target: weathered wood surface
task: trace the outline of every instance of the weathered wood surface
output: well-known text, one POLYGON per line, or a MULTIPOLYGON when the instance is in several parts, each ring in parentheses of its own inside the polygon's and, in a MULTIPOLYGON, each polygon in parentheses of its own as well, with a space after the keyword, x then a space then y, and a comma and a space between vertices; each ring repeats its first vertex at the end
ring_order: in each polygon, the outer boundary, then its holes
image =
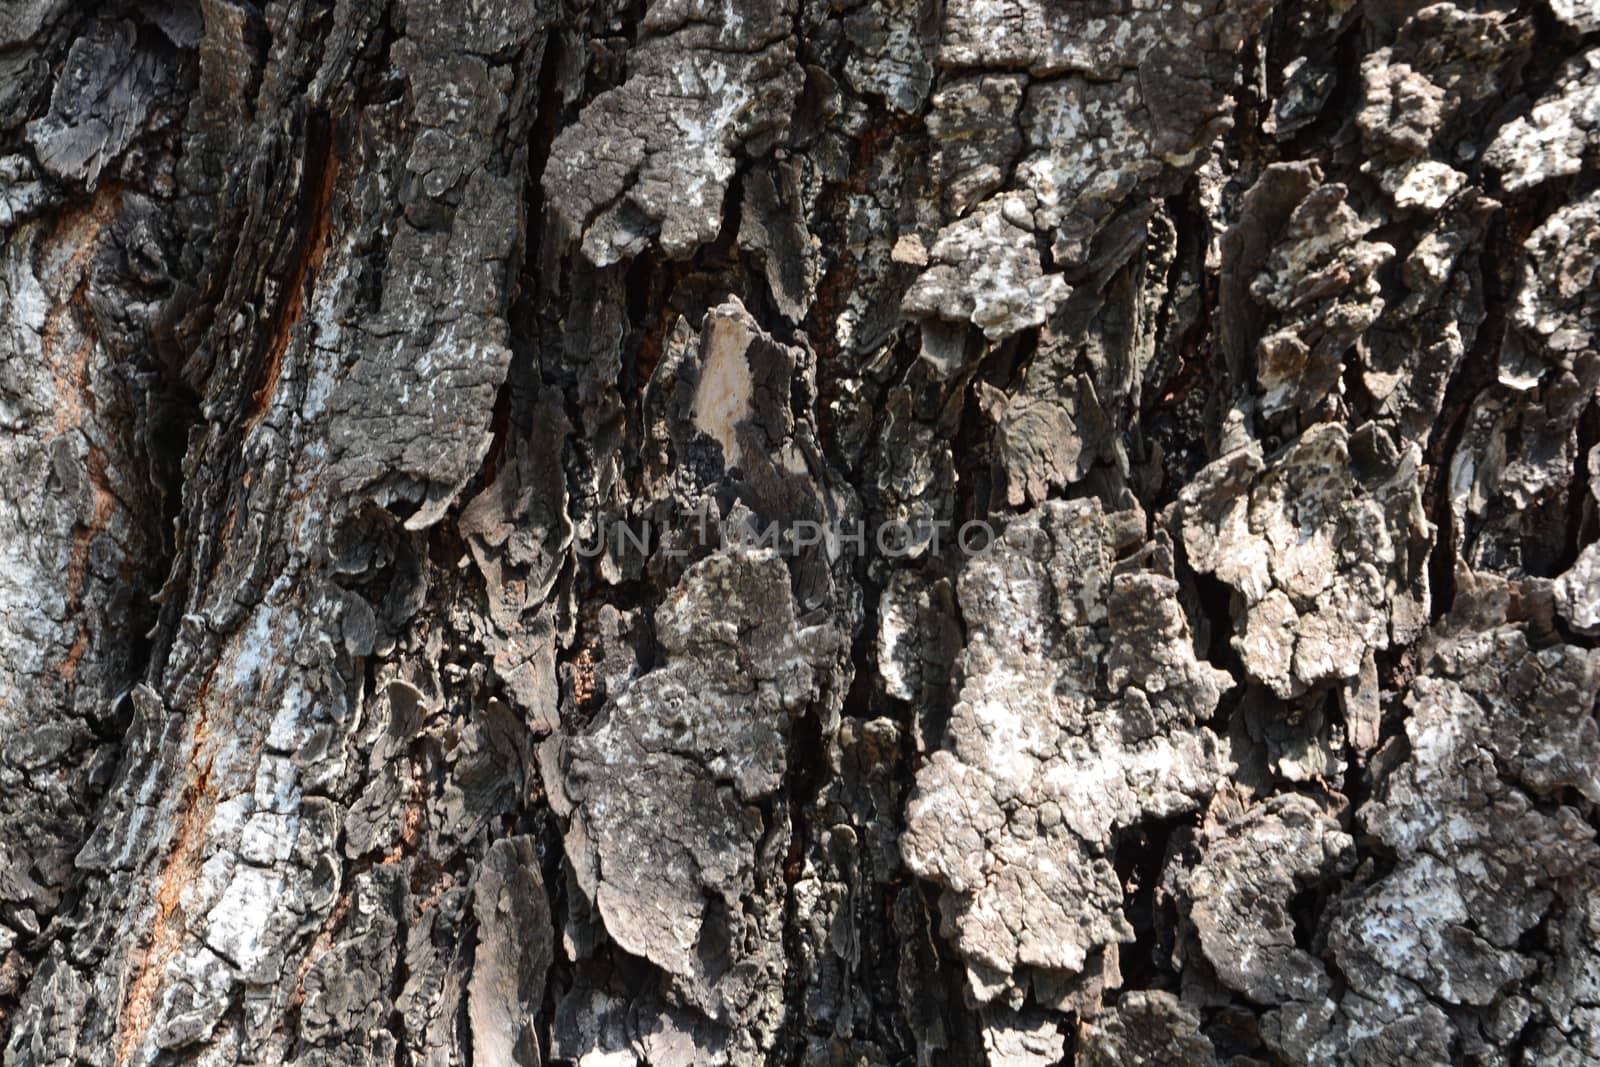
POLYGON ((4 1066, 258 1063, 539 1065, 1578 1064, 1600 1062, 1600 165, 1600 11, 1591 0, 1201 0, 1187 5, 1101 0, 176 0, 10 0, 0 11, 0 1034, 4 1066), (801 533, 781 550, 748 544, 750 530, 801 533))

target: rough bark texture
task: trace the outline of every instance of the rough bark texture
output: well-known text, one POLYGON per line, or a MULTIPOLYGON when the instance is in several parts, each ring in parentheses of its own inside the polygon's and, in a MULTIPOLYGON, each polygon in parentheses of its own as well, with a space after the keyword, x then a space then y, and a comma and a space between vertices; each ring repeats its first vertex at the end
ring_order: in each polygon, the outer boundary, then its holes
POLYGON ((258 1063, 500 1065, 1596 1064, 1600 1050, 1600 11, 1591 0, 734 0, 10 0, 0 11, 0 1054, 4 1066, 258 1063))

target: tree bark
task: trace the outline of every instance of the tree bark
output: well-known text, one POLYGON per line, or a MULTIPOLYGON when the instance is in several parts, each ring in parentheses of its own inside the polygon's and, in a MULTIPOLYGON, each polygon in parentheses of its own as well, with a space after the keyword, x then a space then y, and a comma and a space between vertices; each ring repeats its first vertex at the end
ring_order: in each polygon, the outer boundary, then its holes
POLYGON ((0 1056, 4 1066, 257 1063, 538 1065, 1575 1064, 1600 1062, 1600 167, 1600 14, 1586 0, 1204 0, 1188 5, 1056 0, 268 0, 16 0, 0 12, 0 1056))

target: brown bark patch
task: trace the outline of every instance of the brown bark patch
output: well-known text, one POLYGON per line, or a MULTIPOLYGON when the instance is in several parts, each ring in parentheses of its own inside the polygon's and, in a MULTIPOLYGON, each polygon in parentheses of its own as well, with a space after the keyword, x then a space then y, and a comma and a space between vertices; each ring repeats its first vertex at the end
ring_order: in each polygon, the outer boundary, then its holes
POLYGON ((302 195, 301 224, 296 227, 296 236, 283 289, 274 316, 261 384, 252 395, 252 411, 245 430, 247 434, 257 425, 269 407, 282 371, 282 365, 294 328, 302 317, 308 284, 314 283, 322 264, 331 223, 331 205, 339 171, 339 162, 328 144, 323 143, 312 151, 314 179, 307 195, 302 195))

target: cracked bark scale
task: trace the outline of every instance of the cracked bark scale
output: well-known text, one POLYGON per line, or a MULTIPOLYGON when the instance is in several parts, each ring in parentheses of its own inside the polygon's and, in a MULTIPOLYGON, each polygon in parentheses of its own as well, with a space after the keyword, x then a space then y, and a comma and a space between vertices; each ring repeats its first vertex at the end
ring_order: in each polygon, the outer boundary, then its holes
POLYGON ((0 16, 0 1065, 625 1065, 1584 1064, 1600 1061, 1600 49, 1590 0, 1202 0, 1186 5, 1080 0, 174 0, 14 0, 0 16), (866 534, 763 546, 750 531, 822 528, 866 534))

